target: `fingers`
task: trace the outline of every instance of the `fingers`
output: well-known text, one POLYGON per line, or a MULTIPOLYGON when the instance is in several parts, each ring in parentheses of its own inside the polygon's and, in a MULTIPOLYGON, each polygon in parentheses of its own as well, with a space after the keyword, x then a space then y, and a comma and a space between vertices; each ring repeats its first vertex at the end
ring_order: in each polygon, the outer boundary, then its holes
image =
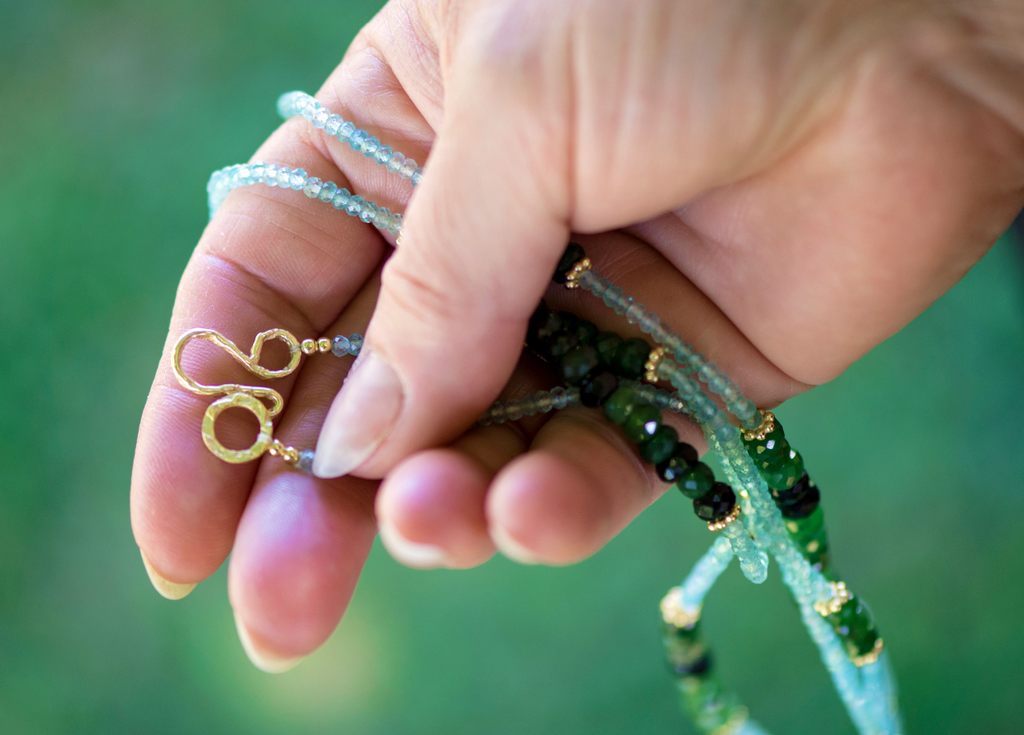
POLYGON ((539 59, 544 88, 508 87, 508 75, 473 61, 480 50, 467 47, 450 48, 452 74, 445 81, 445 114, 426 173, 407 212, 401 245, 384 270, 381 294, 359 363, 332 405, 318 444, 316 475, 330 478, 358 470, 359 476, 380 477, 401 458, 418 449, 450 442, 496 397, 509 378, 521 349, 526 323, 541 296, 563 250, 567 236, 565 46, 559 51, 539 59))

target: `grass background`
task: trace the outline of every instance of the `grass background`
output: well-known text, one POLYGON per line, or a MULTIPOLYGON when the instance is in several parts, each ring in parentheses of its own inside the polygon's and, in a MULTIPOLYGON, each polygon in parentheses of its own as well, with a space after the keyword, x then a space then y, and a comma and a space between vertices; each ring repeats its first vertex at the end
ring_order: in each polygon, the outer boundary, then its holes
MULTIPOLYGON (((662 663, 655 604, 709 543, 679 496, 667 495, 595 558, 569 569, 521 568, 499 558, 470 572, 404 570, 376 546, 347 617, 326 647, 292 673, 274 678, 255 671, 240 649, 227 602, 223 570, 180 603, 165 602, 150 588, 130 532, 127 499, 135 431, 167 327, 175 285, 206 220, 204 183, 211 170, 246 158, 277 123, 273 102, 283 90, 317 88, 379 2, 69 2, 0 0, 0 733, 563 733, 688 733, 662 663)), ((782 411, 787 430, 823 489, 835 558, 846 579, 873 605, 899 678, 909 733, 1020 733, 1024 591, 1024 393, 1024 271, 1018 245, 1007 236, 964 281, 912 324, 829 385, 791 402, 782 411)), ((755 589, 733 567, 708 601, 705 624, 723 674, 761 722, 776 734, 853 732, 774 570, 768 583, 755 589)))

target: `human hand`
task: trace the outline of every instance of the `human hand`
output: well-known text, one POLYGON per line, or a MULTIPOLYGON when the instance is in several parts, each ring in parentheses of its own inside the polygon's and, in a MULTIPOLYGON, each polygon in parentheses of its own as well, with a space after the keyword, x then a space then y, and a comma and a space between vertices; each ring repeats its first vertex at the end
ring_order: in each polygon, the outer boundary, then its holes
MULTIPOLYGON (((355 377, 346 384, 362 408, 344 432, 329 418, 318 446, 318 473, 387 478, 377 494, 377 515, 392 553, 413 563, 466 567, 490 557, 496 540, 509 556, 561 564, 592 554, 663 490, 616 433, 583 411, 565 412, 551 420, 474 430, 448 449, 431 449, 459 437, 507 382, 516 363, 526 325, 571 231, 622 230, 583 243, 600 270, 641 299, 729 373, 759 405, 771 405, 832 376, 912 318, 968 270, 1020 207, 1024 159, 1024 92, 1016 87, 1024 42, 1022 11, 997 1, 939 15, 931 5, 835 2, 817 5, 608 0, 589 4, 528 2, 392 3, 364 31, 318 97, 413 155, 431 150, 427 174, 408 212, 402 248, 389 260, 366 348, 391 364, 401 396, 372 397, 355 377)), ((351 477, 322 483, 270 464, 248 467, 222 465, 204 450, 197 430, 207 401, 182 393, 170 376, 166 350, 141 428, 133 486, 133 523, 140 546, 162 578, 189 584, 207 577, 234 548, 229 575, 230 599, 257 660, 271 668, 319 646, 340 619, 374 534, 374 482, 351 477)), ((370 310, 383 242, 368 229, 278 191, 233 193, 208 229, 182 282, 168 345, 189 327, 206 326, 237 336, 280 325, 301 336, 354 331, 370 310)), ((338 169, 357 191, 391 206, 406 196, 369 166, 296 120, 279 130, 257 155, 339 180, 338 169)), ((341 376, 312 362, 283 392, 289 404, 278 431, 295 445, 311 445, 341 376)), ((582 299, 570 307, 609 327, 615 325, 582 299)))

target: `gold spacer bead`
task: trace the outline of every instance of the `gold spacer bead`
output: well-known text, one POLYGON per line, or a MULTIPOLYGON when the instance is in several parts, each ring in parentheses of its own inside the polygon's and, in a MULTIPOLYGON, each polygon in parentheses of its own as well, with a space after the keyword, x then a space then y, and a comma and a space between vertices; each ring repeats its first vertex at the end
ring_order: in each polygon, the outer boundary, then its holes
POLYGON ((701 613, 700 605, 695 609, 688 609, 683 604, 681 587, 673 587, 661 601, 660 608, 664 622, 679 628, 691 628, 699 621, 701 613))
POLYGON ((320 353, 325 353, 330 351, 332 345, 330 340, 326 338, 320 338, 317 342, 318 349, 320 353))
POLYGON ((663 360, 666 354, 665 348, 660 346, 652 349, 644 366, 644 380, 650 383, 657 383, 659 379, 657 373, 658 367, 663 360))
POLYGON ((846 602, 850 601, 853 596, 846 587, 845 582, 831 582, 830 585, 832 596, 826 600, 815 602, 813 606, 816 611, 825 618, 829 615, 838 613, 846 602))
POLYGON ((302 352, 307 355, 311 355, 317 351, 317 345, 315 340, 311 339, 304 339, 301 343, 300 347, 302 352))
POLYGON ((588 257, 585 257, 574 264, 572 268, 566 275, 565 287, 569 289, 575 289, 579 287, 579 278, 587 271, 591 270, 592 264, 588 257))
POLYGON ((767 411, 762 413, 762 420, 760 425, 754 429, 743 429, 741 432, 742 438, 746 441, 764 440, 768 434, 775 430, 775 418, 773 413, 767 411))
POLYGON ((864 655, 860 656, 851 657, 851 661, 855 666, 860 667, 877 662, 877 661, 884 649, 884 643, 882 638, 878 638, 875 643, 873 649, 864 655))
POLYGON ((708 527, 709 531, 716 532, 725 528, 737 520, 742 512, 739 504, 736 504, 731 512, 724 518, 718 521, 708 522, 708 527))

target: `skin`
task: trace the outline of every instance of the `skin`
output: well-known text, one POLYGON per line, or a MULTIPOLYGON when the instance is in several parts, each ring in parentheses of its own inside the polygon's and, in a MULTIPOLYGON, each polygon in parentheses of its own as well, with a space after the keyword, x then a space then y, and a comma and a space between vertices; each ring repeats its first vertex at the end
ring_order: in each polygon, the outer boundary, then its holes
MULTIPOLYGON (((572 231, 600 271, 640 300, 725 370, 759 406, 769 407, 840 374, 848 365, 915 317, 977 263, 1024 203, 1024 7, 1014 0, 959 2, 687 0, 394 0, 363 30, 317 96, 322 103, 428 166, 412 202, 406 185, 301 120, 287 121, 256 153, 258 159, 302 168, 407 215, 401 246, 395 253, 374 229, 291 192, 254 186, 231 193, 205 232, 181 281, 166 347, 142 421, 132 483, 131 522, 155 584, 177 595, 212 574, 230 554, 229 593, 246 651, 264 670, 284 670, 325 641, 342 617, 377 529, 396 558, 415 566, 471 567, 500 551, 523 562, 569 564, 595 552, 665 490, 616 430, 590 411, 574 410, 483 429, 468 428, 492 400, 552 386, 552 375, 520 354, 526 326, 572 231), (184 392, 170 372, 170 351, 182 331, 199 326, 217 329, 246 350, 256 332, 278 326, 302 338, 363 331, 367 324, 364 364, 349 382, 365 396, 366 365, 387 363, 401 392, 395 404, 374 395, 355 425, 364 435, 383 426, 383 440, 343 478, 319 479, 298 475, 272 457, 240 466, 223 463, 205 449, 198 430, 209 399, 184 392), (396 404, 395 420, 378 414, 396 404)), ((321 355, 275 386, 286 400, 274 434, 296 447, 314 447, 349 360, 321 355)), ((247 381, 242 369, 208 345, 186 351, 186 370, 204 382, 247 381)), ((548 302, 623 333, 626 324, 584 293, 550 290, 548 302)), ((228 411, 218 422, 218 435, 231 447, 251 442, 251 420, 228 411)), ((317 457, 338 454, 324 429, 317 457)), ((680 424, 683 439, 699 445, 696 429, 680 424)))

